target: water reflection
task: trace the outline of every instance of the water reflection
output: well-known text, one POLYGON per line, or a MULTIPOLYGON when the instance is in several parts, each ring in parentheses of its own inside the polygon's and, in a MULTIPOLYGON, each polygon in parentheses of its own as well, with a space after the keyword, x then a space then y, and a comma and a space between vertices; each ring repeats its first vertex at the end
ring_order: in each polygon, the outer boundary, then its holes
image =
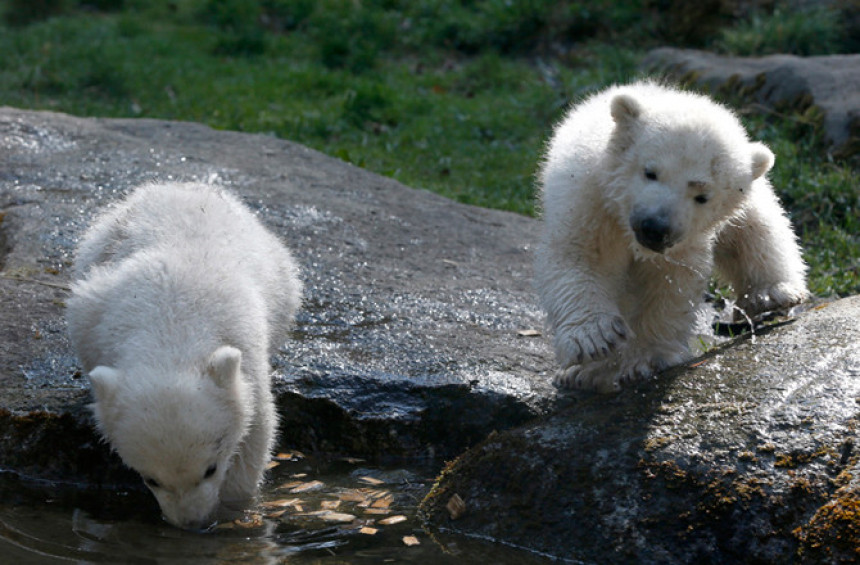
POLYGON ((9 473, 0 474, 0 561, 18 565, 63 563, 198 564, 239 563, 243 564, 438 563, 483 564, 487 563, 536 565, 550 562, 536 555, 487 542, 425 531, 416 518, 416 509, 438 471, 439 464, 368 466, 356 459, 321 460, 294 456, 283 458, 271 472, 259 506, 235 521, 225 521, 208 533, 185 532, 170 526, 160 519, 157 505, 149 494, 141 490, 100 489, 23 480, 9 473))

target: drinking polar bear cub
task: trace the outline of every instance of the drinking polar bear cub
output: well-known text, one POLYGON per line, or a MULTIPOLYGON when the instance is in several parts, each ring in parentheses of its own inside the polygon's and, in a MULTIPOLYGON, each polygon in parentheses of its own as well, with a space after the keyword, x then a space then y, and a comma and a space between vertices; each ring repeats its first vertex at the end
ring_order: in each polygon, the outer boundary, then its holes
POLYGON ((91 382, 95 400, 92 407, 100 431, 127 465, 139 472, 158 501, 165 518, 176 526, 195 529, 207 526, 222 502, 225 508, 244 506, 254 498, 273 444, 276 418, 270 386, 268 347, 287 331, 300 301, 301 288, 295 263, 289 252, 233 195, 204 184, 168 184, 143 186, 99 218, 83 237, 76 259, 75 276, 67 312, 70 335, 91 382))
POLYGON ((804 264, 791 227, 766 177, 775 157, 765 145, 750 141, 734 113, 705 97, 646 81, 607 89, 576 105, 556 128, 540 172, 545 227, 536 253, 536 286, 554 334, 554 347, 561 370, 556 378, 556 385, 612 391, 625 383, 686 360, 697 310, 713 268, 735 289, 738 306, 751 315, 800 303, 807 295, 804 264))

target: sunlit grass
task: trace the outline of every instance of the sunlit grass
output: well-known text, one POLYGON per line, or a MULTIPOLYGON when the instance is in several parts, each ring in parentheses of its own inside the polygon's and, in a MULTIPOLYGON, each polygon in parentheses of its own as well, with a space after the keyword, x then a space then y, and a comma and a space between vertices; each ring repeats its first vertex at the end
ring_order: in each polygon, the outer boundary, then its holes
MULTIPOLYGON (((61 15, 17 26, 0 26, 0 104, 61 111, 83 116, 138 117, 196 121, 221 129, 266 133, 293 140, 418 188, 428 189, 466 203, 534 215, 534 174, 545 140, 569 103, 603 86, 635 78, 650 19, 633 28, 643 2, 597 3, 590 12, 575 2, 563 7, 547 0, 477 0, 471 7, 451 1, 341 0, 179 0, 169 3, 134 0, 100 0, 114 9, 95 13, 73 9, 74 0, 67 0, 61 15), (524 18, 508 17, 512 5, 524 18), (573 41, 560 48, 551 42, 573 41)), ((811 271, 812 291, 824 295, 860 292, 857 189, 853 168, 827 160, 818 125, 796 116, 749 117, 753 136, 768 143, 778 156, 771 177, 802 238, 811 271)), ((29 3, 14 0, 24 11, 29 3)))

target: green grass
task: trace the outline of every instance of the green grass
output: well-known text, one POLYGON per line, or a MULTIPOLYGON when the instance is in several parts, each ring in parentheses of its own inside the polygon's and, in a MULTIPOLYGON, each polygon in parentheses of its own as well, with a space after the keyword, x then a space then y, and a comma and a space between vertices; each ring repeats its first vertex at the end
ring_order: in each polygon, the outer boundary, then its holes
POLYGON ((747 20, 733 27, 721 30, 720 39, 716 45, 727 53, 744 56, 783 53, 792 53, 800 55, 816 55, 829 54, 838 50, 843 34, 839 20, 840 14, 828 6, 813 6, 810 10, 786 9, 777 9, 769 15, 755 13, 747 20))
MULTIPOLYGON (((141 117, 197 121, 222 129, 269 133, 299 142, 416 187, 429 189, 463 202, 533 215, 534 172, 545 139, 569 102, 601 86, 634 78, 639 56, 675 33, 671 25, 714 29, 712 46, 740 52, 745 26, 760 29, 783 17, 779 12, 742 19, 730 28, 715 28, 695 20, 709 16, 695 9, 676 22, 662 21, 656 8, 663 0, 568 2, 549 0, 361 0, 7 0, 6 23, 0 25, 0 104, 62 111, 84 116, 141 117)), ((857 192, 853 168, 826 160, 817 125, 798 126, 790 119, 758 116, 748 124, 779 155, 772 178, 798 226, 812 270, 813 292, 827 295, 860 292, 857 192)), ((786 33, 771 33, 751 50, 797 48, 810 33, 797 25, 786 33)), ((822 18, 814 25, 830 50, 845 44, 845 34, 835 18, 822 18)))

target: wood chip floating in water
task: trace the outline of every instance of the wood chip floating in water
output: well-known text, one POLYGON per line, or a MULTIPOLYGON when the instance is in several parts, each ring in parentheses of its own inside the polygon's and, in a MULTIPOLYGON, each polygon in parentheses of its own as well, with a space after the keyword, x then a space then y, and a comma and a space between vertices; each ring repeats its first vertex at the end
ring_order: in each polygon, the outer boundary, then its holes
POLYGON ((320 517, 325 521, 332 522, 346 523, 353 522, 357 517, 353 515, 345 513, 333 512, 327 512, 320 517))
POLYGON ((289 490, 290 493, 302 493, 321 489, 325 486, 324 483, 318 480, 306 482, 300 481, 292 481, 284 484, 277 488, 289 490))
POLYGON ((293 498, 291 499, 281 499, 263 502, 259 506, 263 508, 269 509, 276 508, 283 508, 291 506, 295 506, 301 504, 303 501, 297 498, 293 498))
POLYGON ((393 496, 389 493, 375 500, 370 504, 371 508, 388 508, 393 502, 393 496))
POLYGON ((260 527, 263 526, 263 518, 261 514, 256 514, 256 513, 233 521, 234 526, 238 528, 243 528, 247 529, 260 527))
POLYGON ((446 507, 452 520, 456 520, 466 513, 467 508, 465 503, 459 495, 455 493, 451 497, 447 503, 446 507))
POLYGON ((371 477, 367 476, 359 477, 359 481, 369 484, 374 485, 379 485, 384 484, 384 481, 371 477))
POLYGON ((403 543, 408 546, 412 546, 419 545, 420 541, 414 536, 404 536, 402 539, 403 543))
POLYGON ((396 515, 378 521, 378 524, 387 526, 397 524, 406 521, 407 517, 403 515, 396 515))
POLYGON ((391 510, 387 508, 367 508, 363 510, 365 514, 378 515, 385 515, 390 514, 391 510))
POLYGON ((348 523, 355 521, 357 517, 351 514, 329 511, 322 511, 310 512, 301 514, 301 516, 306 516, 319 518, 327 522, 348 523))
POLYGON ((534 329, 524 329, 517 331, 517 335, 521 337, 538 337, 542 335, 541 331, 534 329))
POLYGON ((362 534, 369 535, 375 535, 378 531, 378 529, 366 526, 363 527, 358 531, 362 534))
POLYGON ((340 504, 341 500, 325 500, 320 502, 321 509, 329 510, 333 510, 337 509, 340 504))
POLYGON ((360 502, 364 501, 367 497, 367 495, 359 491, 355 490, 348 490, 337 494, 338 498, 342 501, 349 502, 360 502))
POLYGON ((305 455, 303 453, 296 451, 292 451, 290 452, 283 452, 275 455, 272 459, 276 461, 295 461, 300 460, 305 458, 305 455))

